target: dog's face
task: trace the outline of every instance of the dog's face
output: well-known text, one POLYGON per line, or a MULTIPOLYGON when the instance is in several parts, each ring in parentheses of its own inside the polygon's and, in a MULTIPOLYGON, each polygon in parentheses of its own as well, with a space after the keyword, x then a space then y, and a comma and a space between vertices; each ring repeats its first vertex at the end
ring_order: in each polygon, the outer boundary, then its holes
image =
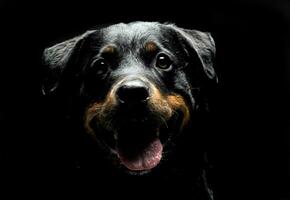
POLYGON ((73 98, 77 96, 81 98, 85 105, 79 105, 83 110, 83 122, 86 132, 112 153, 113 157, 129 170, 139 172, 149 171, 158 165, 162 159, 163 151, 166 146, 170 144, 174 137, 187 128, 194 113, 201 105, 198 95, 205 82, 216 78, 212 65, 212 61, 215 49, 213 41, 209 34, 196 31, 191 31, 164 24, 143 22, 136 22, 128 24, 119 24, 97 30, 89 31, 80 36, 56 45, 45 50, 44 59, 55 78, 53 82, 50 76, 44 88, 44 93, 65 93, 73 98))

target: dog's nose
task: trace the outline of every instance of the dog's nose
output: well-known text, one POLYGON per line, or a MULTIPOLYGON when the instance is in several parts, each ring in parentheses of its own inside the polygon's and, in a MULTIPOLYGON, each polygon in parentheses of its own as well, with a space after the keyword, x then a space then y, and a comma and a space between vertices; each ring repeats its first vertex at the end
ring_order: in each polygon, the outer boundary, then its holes
POLYGON ((145 102, 149 97, 149 89, 143 82, 138 80, 133 80, 135 81, 129 81, 121 85, 118 89, 116 93, 116 94, 118 98, 121 103, 136 103, 145 102))

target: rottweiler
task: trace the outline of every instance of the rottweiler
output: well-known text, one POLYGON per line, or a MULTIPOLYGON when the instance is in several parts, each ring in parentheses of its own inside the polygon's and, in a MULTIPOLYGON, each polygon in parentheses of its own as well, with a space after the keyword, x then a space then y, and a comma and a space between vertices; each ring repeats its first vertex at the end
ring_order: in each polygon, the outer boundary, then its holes
MULTIPOLYGON (((206 128, 201 125, 210 107, 206 88, 217 83, 217 78, 213 65, 215 57, 215 43, 210 33, 196 30, 184 29, 169 23, 147 22, 132 22, 127 24, 121 23, 101 28, 89 30, 81 35, 45 49, 43 57, 46 73, 42 91, 45 96, 61 96, 71 100, 70 106, 71 114, 75 118, 74 125, 79 124, 81 132, 88 136, 97 150, 89 160, 98 160, 96 166, 107 162, 110 168, 125 172, 127 174, 141 176, 157 173, 166 174, 166 173, 177 174, 176 166, 184 166, 185 174, 191 174, 194 170, 198 175, 196 179, 203 183, 206 199, 212 199, 212 194, 206 181, 204 170, 204 149, 200 149, 202 142, 198 136, 204 134, 197 132, 206 128), (106 161, 100 161, 99 154, 106 161)), ((79 165, 82 169, 82 161, 79 165)))

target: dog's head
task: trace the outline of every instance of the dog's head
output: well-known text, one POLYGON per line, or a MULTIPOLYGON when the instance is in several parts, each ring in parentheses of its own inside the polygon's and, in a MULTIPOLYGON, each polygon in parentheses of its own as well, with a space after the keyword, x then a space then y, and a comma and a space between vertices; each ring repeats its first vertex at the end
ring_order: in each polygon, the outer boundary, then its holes
POLYGON ((162 158, 163 149, 176 135, 186 129, 194 112, 201 109, 202 104, 199 98, 199 91, 210 81, 216 81, 216 76, 212 65, 215 52, 214 42, 210 34, 194 30, 181 29, 173 25, 147 22, 136 22, 128 24, 117 24, 101 29, 88 31, 82 35, 46 49, 44 53, 44 63, 48 67, 50 75, 46 78, 43 90, 44 94, 65 94, 69 96, 81 98, 85 105, 80 105, 83 109, 83 122, 86 132, 111 151, 123 166, 132 171, 147 171, 157 166, 162 158))

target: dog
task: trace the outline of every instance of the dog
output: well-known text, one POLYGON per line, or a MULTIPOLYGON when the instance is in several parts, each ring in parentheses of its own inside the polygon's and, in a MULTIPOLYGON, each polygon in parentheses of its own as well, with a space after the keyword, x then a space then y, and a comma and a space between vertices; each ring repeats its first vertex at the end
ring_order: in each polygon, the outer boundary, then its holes
POLYGON ((106 166, 100 171, 110 170, 136 177, 154 176, 170 174, 179 178, 179 172, 175 170, 180 168, 193 182, 197 182, 198 199, 212 199, 213 195, 206 178, 204 161, 205 157, 202 139, 205 129, 203 121, 210 108, 208 94, 208 87, 217 83, 217 77, 213 65, 215 57, 215 43, 210 33, 196 30, 183 29, 173 24, 164 24, 156 22, 132 22, 127 24, 121 23, 102 28, 89 30, 81 35, 55 45, 44 50, 43 59, 46 71, 42 91, 45 96, 61 97, 64 101, 64 107, 69 106, 66 110, 71 121, 70 125, 74 127, 89 138, 90 143, 96 150, 90 150, 83 154, 88 158, 79 163, 79 167, 88 166, 100 169, 100 165, 106 166))

